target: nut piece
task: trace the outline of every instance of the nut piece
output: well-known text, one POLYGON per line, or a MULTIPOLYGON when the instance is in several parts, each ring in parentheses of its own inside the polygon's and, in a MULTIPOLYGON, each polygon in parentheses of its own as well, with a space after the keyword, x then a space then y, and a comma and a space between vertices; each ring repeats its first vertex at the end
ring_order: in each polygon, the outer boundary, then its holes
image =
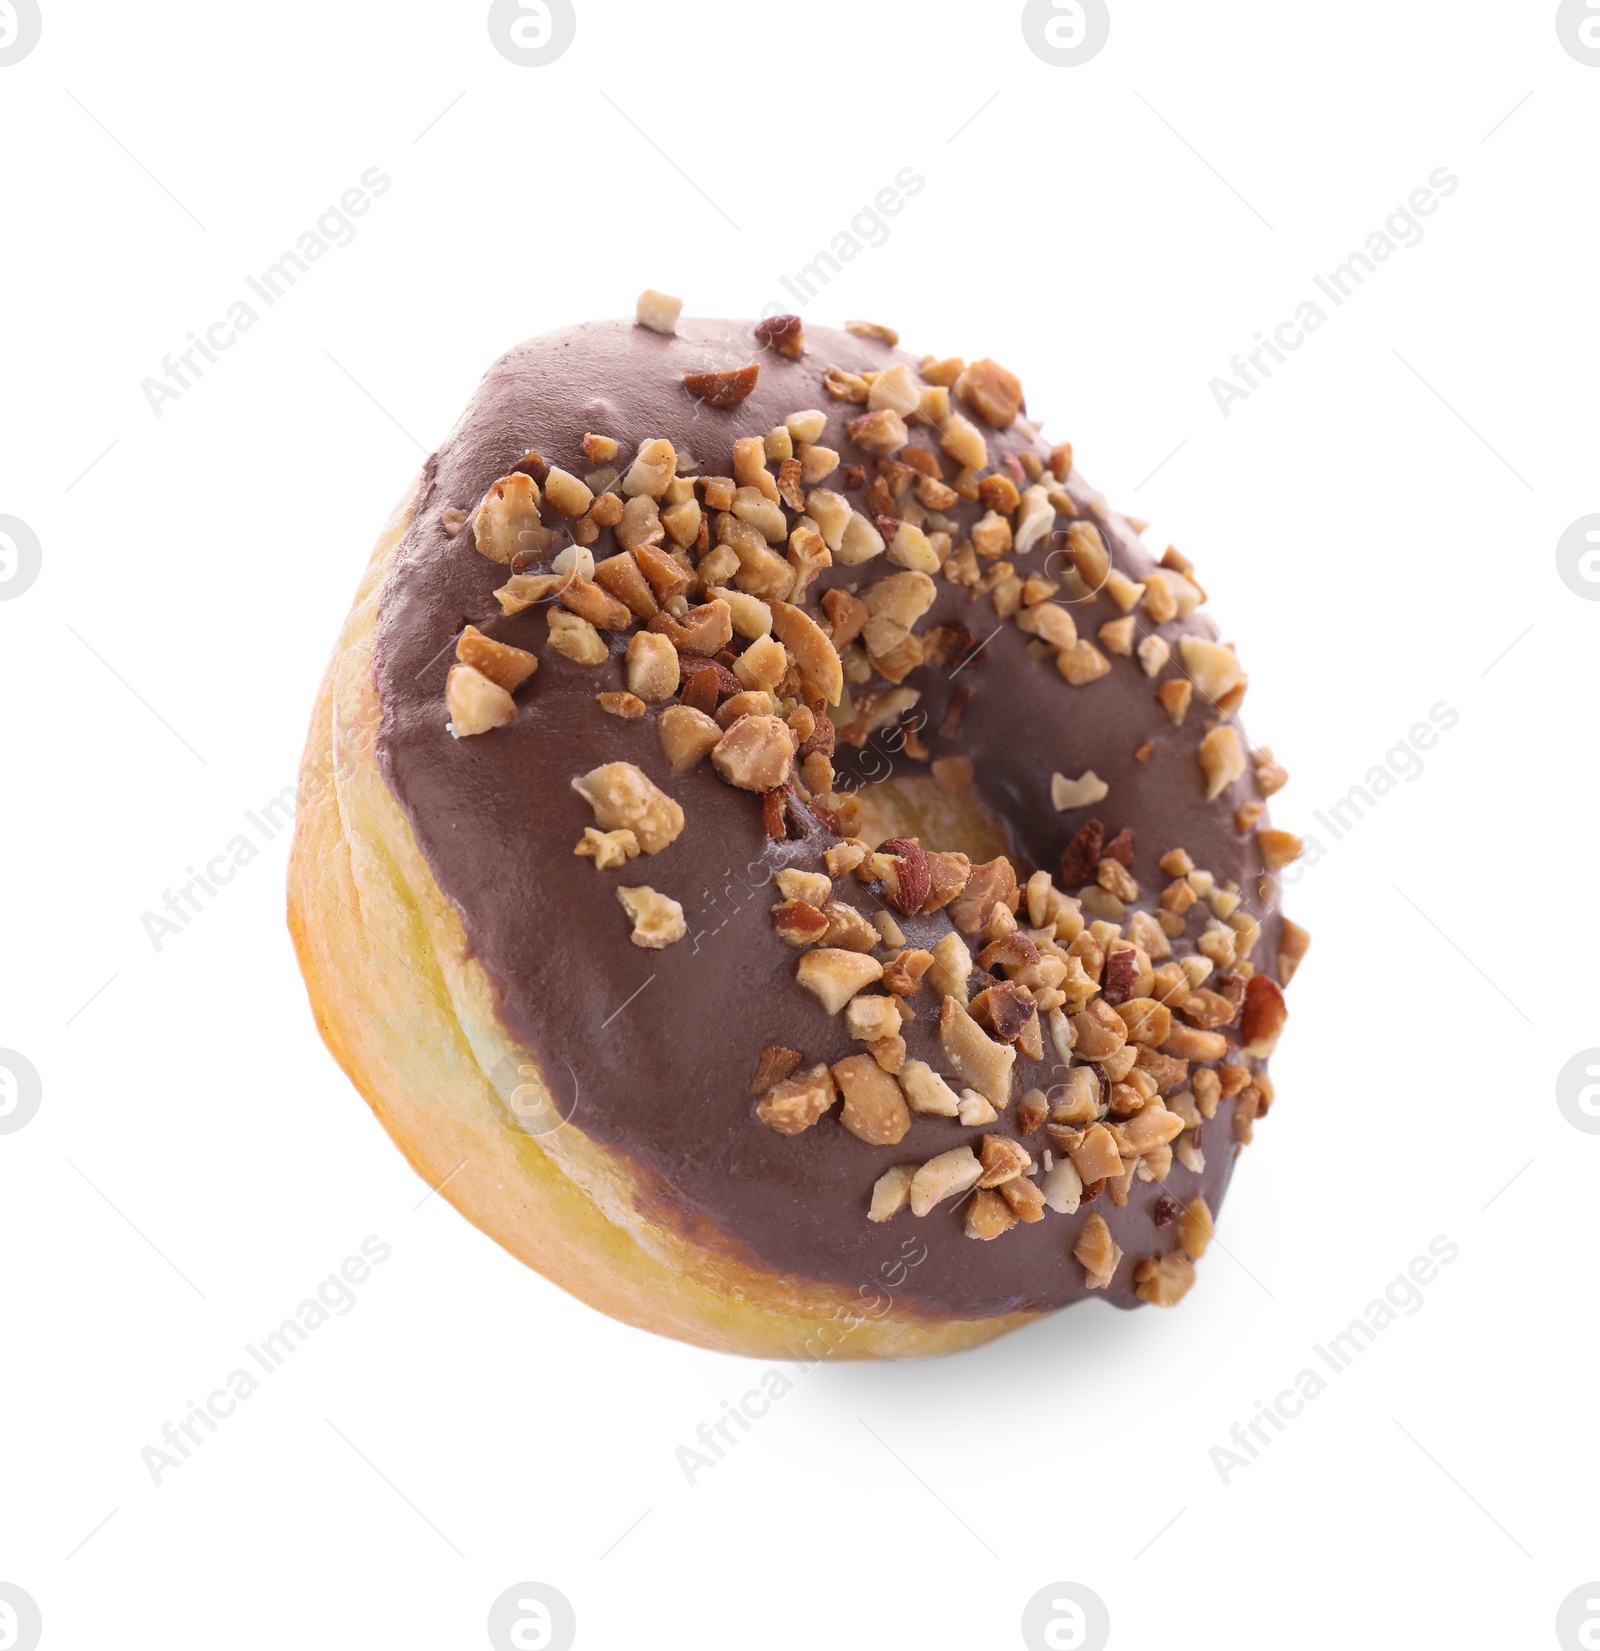
POLYGON ((841 1122, 846 1129, 869 1145, 896 1145, 909 1130, 911 1121, 906 1101, 895 1078, 883 1070, 869 1054, 848 1057, 832 1066, 833 1075, 844 1095, 841 1122))
POLYGON ((748 1093, 752 1096, 761 1096, 774 1085, 790 1077, 800 1064, 801 1056, 799 1052, 780 1045, 770 1045, 763 1048, 756 1071, 748 1087, 748 1093))
POLYGON ((603 833, 592 827, 585 827, 583 836, 573 852, 578 856, 593 858, 597 870, 611 869, 636 857, 640 852, 638 840, 631 830, 622 829, 603 833))
POLYGON ((635 945, 647 949, 660 950, 684 938, 688 932, 681 904, 648 886, 618 887, 617 894, 634 926, 630 939, 635 945))
POLYGON ((830 921, 819 908, 803 900, 789 899, 773 907, 772 913, 775 932, 790 946, 800 948, 817 943, 826 937, 830 921))
POLYGON ((660 703, 672 697, 679 685, 680 669, 676 650, 666 636, 650 632, 638 632, 631 638, 625 657, 628 690, 648 704, 660 703))
POLYGON ((880 341, 892 347, 899 344, 899 335, 896 329, 882 324, 859 319, 845 321, 845 329, 854 335, 880 341))
POLYGON ((910 1190, 917 1168, 911 1165, 898 1165, 884 1172, 873 1187, 868 1219, 877 1222, 885 1222, 908 1205, 910 1190))
POLYGON ((553 465, 545 480, 545 498, 554 509, 568 517, 582 516, 590 507, 594 498, 593 492, 582 480, 553 465))
POLYGON ((995 1188, 1017 1176, 1023 1175, 1032 1165, 1031 1156, 1019 1143, 1007 1137, 986 1134, 980 1144, 980 1156, 983 1172, 979 1185, 984 1188, 995 1188))
POLYGON ((1203 1257, 1214 1233, 1213 1219, 1207 1201, 1198 1194, 1184 1207, 1178 1219, 1176 1231, 1180 1246, 1192 1259, 1197 1260, 1203 1257))
POLYGON ((958 1080, 975 1090, 995 1106, 1003 1109, 1009 1100, 1012 1069, 1016 1058, 1016 1048, 993 1041, 956 999, 947 996, 942 1000, 940 1014, 940 1034, 942 1049, 958 1080))
POLYGON ((968 1238, 986 1241, 996 1238, 1017 1224, 1017 1216, 1000 1193, 990 1190, 980 1190, 968 1206, 965 1222, 965 1233, 968 1238))
POLYGON ((907 1060, 898 1075, 902 1088, 913 1111, 939 1116, 957 1117, 960 1109, 959 1097, 949 1087, 943 1078, 924 1062, 917 1060, 907 1060))
POLYGON ((539 519, 539 487, 531 476, 519 471, 511 473, 492 484, 471 517, 476 547, 479 552, 497 563, 510 564, 518 556, 528 552, 542 555, 549 547, 551 536, 539 519))
POLYGON ((605 830, 624 828, 634 831, 644 852, 654 854, 669 846, 684 829, 684 815, 681 806, 658 788, 636 765, 626 762, 613 762, 596 768, 570 782, 592 807, 598 825, 605 830))
POLYGON ((869 955, 834 947, 822 947, 806 952, 799 960, 796 973, 799 984, 814 995, 829 1014, 838 1014, 855 994, 866 986, 882 979, 882 964, 869 955))
POLYGON ((1240 1031, 1246 1052, 1258 1057, 1270 1054, 1287 1021, 1287 1006, 1281 989, 1268 975, 1256 974, 1251 977, 1246 986, 1240 1031))
POLYGON ((1123 1253, 1111 1236, 1109 1228, 1103 1217, 1097 1212, 1091 1214, 1079 1235, 1072 1254, 1085 1268, 1087 1288, 1092 1289, 1109 1287, 1123 1253))
POLYGON ((1079 1207, 1083 1190, 1082 1180, 1070 1159, 1061 1159, 1041 1178, 1040 1189, 1046 1204, 1057 1213, 1074 1214, 1079 1207))
POLYGON ((775 1084, 757 1105, 756 1112, 761 1121, 777 1133, 793 1136, 810 1127, 830 1109, 838 1097, 833 1078, 828 1066, 820 1063, 793 1077, 775 1084))
POLYGON ((662 710, 657 719, 657 732, 662 751, 674 772, 686 772, 695 767, 723 738, 724 732, 712 717, 689 706, 673 705, 662 710))
POLYGON ((1264 865, 1268 871, 1276 871, 1297 859, 1304 853, 1304 843, 1298 836, 1287 831, 1276 829, 1261 829, 1256 834, 1264 865))
POLYGON ((1237 657, 1232 650, 1218 643, 1190 635, 1179 637, 1179 649, 1185 672, 1196 688, 1214 703, 1220 701, 1243 680, 1244 674, 1237 657))
POLYGON ((1162 1307, 1175 1306, 1188 1292, 1195 1282, 1195 1269, 1192 1261, 1180 1251, 1173 1251, 1158 1259, 1147 1259, 1139 1263, 1135 1271, 1135 1294, 1141 1302, 1162 1307))
POLYGON ((638 298, 636 309, 636 321, 651 330, 664 334, 674 334, 676 321, 684 305, 681 299, 647 288, 638 298))
POLYGON ((451 731, 457 738, 475 735, 509 724, 515 717, 515 705, 508 691, 472 665, 457 664, 449 671, 446 688, 446 707, 449 714, 451 731))
POLYGON ((794 751, 787 726, 779 717, 768 715, 745 715, 739 717, 721 738, 711 753, 713 764, 725 781, 739 788, 762 792, 783 786, 792 772, 794 751))
POLYGON ((956 381, 954 389, 957 396, 976 408, 988 423, 1000 429, 1008 428, 1015 420, 1023 405, 1022 385, 1017 376, 986 357, 970 364, 956 381))
POLYGON ((1283 986, 1287 987, 1297 971, 1309 948, 1311 938, 1308 930, 1284 917, 1281 921, 1278 960, 1278 972, 1283 986))
POLYGON ((596 665, 604 663, 609 657, 609 648, 599 632, 588 620, 566 610, 553 608, 549 612, 549 645, 557 652, 581 665, 596 665))
POLYGON ((837 704, 842 696, 844 685, 843 669, 835 645, 817 623, 799 607, 780 601, 771 603, 772 631, 792 654, 802 674, 813 682, 829 705, 837 704))
POLYGON ((738 404, 752 392, 759 378, 760 368, 756 362, 735 370, 699 372, 685 375, 683 382, 690 395, 715 408, 726 408, 738 404))
POLYGON ((910 1189, 909 1201, 913 1216, 924 1217, 939 1203, 949 1197, 964 1193, 975 1186, 982 1173, 981 1165, 969 1146, 962 1146, 946 1152, 926 1162, 915 1172, 910 1189))
POLYGON ((457 640, 456 657, 461 664, 470 666, 511 694, 537 670, 539 661, 534 654, 487 637, 474 626, 468 624, 457 640))
POLYGON ((1051 780, 1051 804, 1059 813, 1091 805, 1103 800, 1109 793, 1109 787, 1090 768, 1077 781, 1069 780, 1059 772, 1053 774, 1051 780))
POLYGON ((1206 800, 1214 800, 1245 771, 1245 760, 1238 734, 1232 726, 1224 725, 1212 729, 1204 738, 1199 747, 1199 761, 1206 785, 1206 800))
POLYGON ((787 314, 767 318, 757 323, 753 330, 757 340, 786 358, 793 360, 800 359, 804 351, 804 334, 801 319, 798 315, 787 314))

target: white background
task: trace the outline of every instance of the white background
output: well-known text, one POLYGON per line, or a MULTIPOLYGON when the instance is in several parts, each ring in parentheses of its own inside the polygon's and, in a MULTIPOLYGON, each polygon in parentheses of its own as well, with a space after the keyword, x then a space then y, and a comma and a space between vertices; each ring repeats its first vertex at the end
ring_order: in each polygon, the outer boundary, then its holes
POLYGON ((0 1038, 42 1074, 39 1114, 0 1142, 0 1577, 39 1603, 46 1647, 475 1647, 503 1589, 540 1580, 573 1602, 580 1646, 1019 1646, 1026 1601, 1060 1580, 1099 1594, 1117 1647, 1545 1646, 1561 1600, 1600 1572, 1595 1536, 1593 1191, 1600 1144, 1557 1110, 1557 1072, 1599 1039, 1593 871, 1595 606, 1557 577, 1556 540, 1599 503, 1594 319, 1600 74, 1561 49, 1552 3, 1113 0, 1110 44, 1083 68, 1051 68, 1027 50, 1016 5, 579 3, 576 44, 551 67, 517 68, 493 50, 480 4, 122 5, 46 0, 39 48, 0 74, 0 505, 42 543, 38 581, 0 606, 5 822, 0 1038), (764 1372, 612 1324, 517 1265, 414 1179, 317 1041, 283 922, 286 832, 158 952, 140 920, 293 779, 316 684, 378 526, 493 357, 525 335, 631 307, 643 285, 683 294, 693 315, 752 315, 905 166, 927 186, 803 313, 892 322, 912 349, 1001 359, 1090 478, 1191 556, 1252 676, 1246 720, 1292 772, 1277 818, 1328 846, 1287 897, 1315 937, 1274 1072, 1280 1100, 1245 1156, 1197 1290, 1176 1313, 1082 1307, 974 1353, 926 1365, 816 1368, 691 1486, 674 1453, 764 1372), (372 1233, 394 1252, 329 1324, 158 1488, 140 1455, 372 1233), (155 417, 139 387, 374 165, 393 187, 199 383, 155 417), (1271 380, 1224 418, 1209 387, 1441 166, 1461 187, 1271 380), (1225 1485, 1210 1454, 1441 1234, 1461 1253, 1357 1362, 1225 1485), (1338 843, 1315 822, 1442 700, 1460 722, 1338 843))

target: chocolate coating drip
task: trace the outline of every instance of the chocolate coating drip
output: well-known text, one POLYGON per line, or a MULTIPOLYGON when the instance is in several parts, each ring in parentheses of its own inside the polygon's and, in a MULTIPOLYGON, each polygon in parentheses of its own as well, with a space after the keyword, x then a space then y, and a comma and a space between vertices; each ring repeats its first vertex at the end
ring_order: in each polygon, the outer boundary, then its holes
MULTIPOLYGON (((781 1044, 828 1062, 861 1050, 794 980, 797 954, 774 935, 768 913, 778 868, 817 869, 826 833, 774 844, 764 834, 760 797, 727 787, 706 763, 681 776, 666 765, 650 717, 627 722, 601 712, 595 694, 624 687, 621 636, 604 666, 583 668, 549 650, 545 609, 503 618, 492 593, 508 572, 476 552, 470 528, 452 540, 439 523, 443 507, 467 510, 530 449, 581 475, 586 432, 617 438, 623 467, 640 440, 665 436, 705 474, 730 475, 734 439, 764 433, 804 408, 828 413, 822 444, 873 470, 844 427, 862 409, 829 398, 821 381, 828 366, 868 371, 915 359, 876 341, 811 327, 799 362, 762 349, 748 322, 682 321, 675 337, 620 322, 592 323, 523 343, 492 366, 457 426, 427 465, 420 504, 382 595, 377 658, 381 766, 439 886, 459 911, 474 952, 499 993, 502 1022, 565 1090, 569 1065, 580 1093, 576 1127, 632 1160, 697 1238, 777 1273, 893 1296, 897 1310, 967 1318, 1060 1307, 1085 1295, 1084 1272, 1070 1252, 1090 1208, 1102 1213, 1126 1253, 1108 1298, 1132 1306, 1134 1263, 1173 1246, 1151 1214, 1157 1197, 1202 1194, 1216 1211, 1232 1170, 1231 1100, 1205 1125, 1203 1174, 1174 1165, 1167 1184, 1137 1182, 1120 1210, 1104 1195, 1072 1218, 1052 1214, 987 1243, 968 1239, 950 1206, 876 1225, 865 1219, 872 1184, 890 1164, 920 1162, 985 1132, 920 1115, 898 1147, 870 1148, 840 1127, 837 1109, 802 1135, 783 1138, 757 1123, 747 1087, 763 1045, 781 1044), (593 815, 569 781, 606 761, 632 761, 684 807, 688 826, 667 850, 604 873, 572 852, 593 815), (453 640, 467 622, 543 658, 510 726, 460 741, 447 734, 444 689, 453 640), (660 953, 634 948, 615 889, 644 882, 683 903, 690 937, 660 953), (684 374, 761 363, 755 392, 729 410, 696 403, 682 387, 684 374)), ((962 622, 985 644, 983 662, 915 670, 930 753, 971 757, 983 799, 1007 821, 1020 856, 1054 872, 1068 838, 1092 811, 1114 832, 1131 826, 1143 906, 1166 883, 1156 861, 1175 846, 1252 899, 1260 868, 1253 842, 1234 827, 1235 808, 1258 795, 1249 772, 1215 803, 1206 804, 1195 753, 1209 709, 1198 699, 1182 728, 1173 728, 1137 662, 1119 657, 1103 680, 1075 689, 1026 653, 1024 634, 944 579, 920 630, 962 622), (1095 809, 1056 815, 1049 798, 1051 775, 1093 769, 1111 789, 1095 809), (938 737, 953 692, 971 688, 957 740, 938 737)), ((942 1070, 935 996, 924 988, 906 1032, 909 1054, 942 1070)), ((1133 531, 1116 516, 1101 525, 1117 566, 1139 579, 1155 564, 1133 531)), ((876 778, 926 769, 881 741, 839 763, 876 778)), ((860 586, 891 569, 882 557, 865 567, 830 567, 811 586, 809 606, 831 585, 860 586)), ((910 944, 932 946, 951 926, 941 914, 900 920, 910 944)), ((1055 1082, 1050 1052, 1042 1064, 1018 1058, 1014 1094, 1055 1082)), ((1104 596, 1072 609, 1083 637, 1120 611, 1104 596)), ((990 446, 1048 453, 1022 421, 990 446)), ((1278 923, 1264 912, 1255 963, 1271 970, 1278 923)), ((1165 637, 1213 634, 1200 615, 1158 627, 1165 637)), ((871 893, 849 878, 835 892, 870 912, 871 893)), ((1015 560, 1019 573, 1045 572, 1045 547, 1015 560)), ((1074 474, 1068 488, 1086 515, 1091 490, 1074 474)), ((592 549, 597 560, 616 551, 609 529, 592 549)), ((951 514, 968 526, 982 511, 965 504, 951 514)), ((1026 1143, 1037 1160, 1047 1143, 1042 1131, 1026 1143)), ((931 445, 929 427, 913 426, 913 442, 931 445)), ((1010 1134, 1010 1113, 989 1129, 1010 1134)))

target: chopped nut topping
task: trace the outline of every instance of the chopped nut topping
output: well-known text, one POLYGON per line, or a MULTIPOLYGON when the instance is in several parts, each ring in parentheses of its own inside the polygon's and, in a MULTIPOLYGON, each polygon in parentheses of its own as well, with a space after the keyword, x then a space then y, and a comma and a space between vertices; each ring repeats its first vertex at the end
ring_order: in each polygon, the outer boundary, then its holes
POLYGON ((867 1054, 848 1057, 834 1064, 831 1071, 845 1098, 840 1117, 844 1127, 868 1145, 895 1145, 902 1139, 910 1128, 910 1113, 899 1084, 867 1054))
POLYGON ((1074 1257, 1085 1269, 1087 1288, 1109 1288, 1124 1253, 1112 1238, 1107 1224, 1099 1212, 1090 1215, 1079 1235, 1073 1250, 1074 1257))
POLYGON ((790 360, 799 360, 804 352, 804 334, 801 319, 798 315, 788 314, 764 318, 753 329, 755 337, 763 344, 790 360))
POLYGON ((886 1222, 908 1205, 910 1191, 917 1169, 911 1165, 898 1165, 884 1172, 873 1187, 868 1219, 877 1222, 886 1222))
POLYGON ((964 1006, 968 998, 966 983, 973 970, 973 960, 969 950, 958 934, 948 934, 940 939, 932 949, 933 962, 926 974, 927 982, 934 992, 942 997, 949 997, 964 1006))
POLYGON ((658 716, 656 726, 658 738, 664 755, 675 772, 686 772, 696 766, 722 739, 723 731, 710 716, 686 706, 679 705, 666 707, 658 716))
POLYGON ((902 1023, 896 1001, 891 997, 863 992, 854 997, 845 1007, 844 1016, 845 1031, 855 1040, 870 1043, 898 1034, 902 1023))
POLYGON ((991 861, 973 868, 961 893, 950 905, 950 915, 957 929, 966 934, 977 933, 986 923, 997 905, 1014 914, 1020 902, 1020 892, 1012 865, 1006 857, 1001 856, 991 861))
POLYGON ((748 1093, 753 1097, 762 1095, 774 1085, 790 1077, 799 1065, 802 1057, 799 1052, 782 1046, 771 1045, 763 1048, 756 1071, 748 1087, 748 1093))
POLYGON ((684 938, 688 930, 680 903, 647 886, 617 888, 617 896, 634 925, 631 937, 633 944, 643 948, 660 950, 684 938))
POLYGON ((759 378, 760 368, 757 362, 735 370, 711 371, 687 374, 682 381, 690 395, 715 408, 726 408, 738 404, 752 392, 759 378))
POLYGON ((1008 1104, 1012 1069, 1016 1056, 1015 1048, 992 1040, 954 997, 946 996, 941 1003, 939 1028, 943 1051, 958 1079, 973 1088, 998 1108, 1008 1104))
POLYGON ((995 1188, 1017 1176, 1023 1175, 1032 1168, 1032 1157, 1018 1142, 1003 1136, 985 1135, 980 1145, 980 1159, 983 1172, 978 1185, 983 1188, 995 1188))
POLYGON ((539 516, 540 489, 532 477, 518 470, 493 483, 472 516, 475 544, 480 553, 497 563, 512 564, 517 558, 529 554, 544 555, 553 540, 550 530, 544 527, 539 516))
POLYGON ((962 464, 975 470, 982 470, 988 466, 988 452, 986 440, 978 427, 960 413, 952 413, 940 427, 940 446, 962 464))
POLYGON ((761 1121, 777 1133, 793 1136, 812 1126, 830 1109, 838 1098, 833 1076, 827 1065, 818 1063, 796 1076, 779 1081, 769 1089, 758 1104, 756 1110, 761 1121))
POLYGON ((638 719, 644 715, 647 709, 645 702, 632 693, 614 691, 597 694, 597 702, 602 710, 608 714, 629 720, 638 719))
POLYGON ((1057 654, 1057 668, 1071 686, 1082 686, 1094 682, 1108 673, 1111 668, 1109 660, 1091 643, 1081 639, 1068 648, 1064 648, 1057 654))
POLYGON ((1107 581, 1111 566, 1109 554, 1099 529, 1091 523, 1080 521, 1071 522, 1066 531, 1066 555, 1090 593, 1097 592, 1107 581))
POLYGON ((598 870, 612 869, 636 857, 640 852, 640 846, 634 832, 624 829, 601 833, 593 827, 585 827, 583 836, 573 852, 578 856, 592 858, 598 870))
POLYGON ((1242 679, 1243 673, 1238 660, 1232 650, 1220 644, 1195 636, 1185 635, 1179 639, 1179 648, 1185 672, 1199 690, 1214 702, 1220 702, 1242 679))
POLYGON ((456 643, 456 658, 463 665, 472 667, 508 693, 512 693, 537 670, 539 661, 534 654, 487 637, 474 626, 467 625, 456 643))
POLYGON ((714 655, 731 642, 733 630, 731 609, 725 601, 714 599, 702 605, 688 609, 680 620, 664 610, 649 622, 649 628, 666 636, 679 651, 706 657, 714 655))
POLYGON ((1281 921, 1277 970, 1283 986, 1287 986, 1295 975, 1309 948, 1310 935, 1304 928, 1284 917, 1281 921))
POLYGON ((779 717, 768 715, 741 715, 726 732, 711 753, 713 765, 727 782, 742 789, 764 792, 782 786, 788 780, 793 767, 794 749, 787 726, 779 717))
POLYGON ((661 791, 636 765, 625 762, 615 762, 598 767, 570 783, 592 807, 598 825, 605 830, 623 828, 633 831, 645 853, 656 854, 676 839, 684 827, 684 814, 678 803, 661 791))
POLYGON ((451 730, 457 738, 474 736, 508 724, 515 718, 515 704, 508 690, 473 665, 456 663, 447 675, 446 704, 451 730))
POLYGON ((1133 654, 1136 621, 1131 615, 1123 618, 1103 624, 1097 634, 1102 645, 1109 651, 1125 657, 1133 654))
POLYGON ((1059 772, 1053 774, 1051 780, 1051 804, 1059 813, 1088 806, 1101 801, 1109 794, 1109 787, 1090 769, 1077 780, 1069 780, 1059 772))
POLYGON ((1155 678, 1170 660, 1170 646, 1163 637, 1153 635, 1147 637, 1138 644, 1137 657, 1147 677, 1155 678))
POLYGON ((579 517, 588 511, 594 499, 593 491, 580 479, 557 467, 551 466, 545 484, 545 499, 557 512, 569 517, 579 517))
POLYGON ((470 519, 466 511, 453 507, 446 507, 439 512, 440 525, 449 538, 456 538, 470 519))
POLYGON ((862 320, 846 320, 845 325, 846 330, 855 335, 880 341, 892 347, 899 344, 899 334, 895 329, 873 322, 862 320))
POLYGON ((585 619, 561 609, 552 609, 549 614, 549 645, 557 652, 581 665, 596 665, 604 663, 610 656, 607 645, 594 626, 585 619))
POLYGON ((651 289, 646 289, 638 298, 636 309, 636 319, 639 324, 659 333, 672 334, 675 330, 675 324, 684 304, 682 300, 651 289))
POLYGON ((1245 771, 1245 760, 1238 734, 1232 726, 1222 725, 1208 732, 1199 746, 1199 759, 1206 786, 1206 800, 1214 800, 1245 771))
POLYGON ((831 367, 824 373, 824 385, 830 395, 839 400, 860 404, 865 403, 869 389, 867 381, 861 376, 837 367, 831 367))
POLYGON ((800 948, 821 942, 827 935, 830 921, 819 908, 803 900, 789 899, 772 908, 774 927, 780 938, 793 947, 800 948))
POLYGON ((944 1199, 964 1193, 975 1186, 982 1173, 982 1167, 969 1146, 962 1146, 950 1150, 926 1162, 915 1171, 908 1200, 914 1217, 924 1217, 944 1199))
POLYGON ((1197 1194, 1186 1205, 1178 1219, 1177 1236, 1181 1248, 1194 1260, 1202 1259, 1214 1234, 1213 1218, 1206 1200, 1197 1194))
POLYGON ((1269 1054, 1276 1043, 1287 1020, 1287 1006, 1280 988, 1268 975, 1255 974, 1246 983, 1240 1028, 1240 1034, 1247 1052, 1257 1057, 1269 1054))
POLYGON ((671 698, 678 688, 680 670, 677 652, 666 637, 656 633, 638 632, 630 640, 626 656, 628 689, 646 704, 661 703, 671 698))
POLYGON ((829 1014, 838 1014, 857 992, 880 979, 883 973, 882 965, 870 955, 837 947, 821 947, 804 953, 799 960, 796 973, 799 984, 814 995, 829 1014))
POLYGON ((1257 832, 1257 839, 1265 866, 1270 871, 1276 871, 1297 859, 1303 854, 1305 845, 1299 837, 1290 832, 1273 829, 1264 829, 1257 832))
POLYGON ((999 429, 1009 428, 1023 407, 1022 387, 1018 377, 991 360, 986 358, 969 364, 953 386, 956 395, 974 407, 987 422, 999 429))
POLYGON ((965 1220, 965 1233, 968 1238, 986 1241, 996 1238, 1016 1225, 1019 1218, 999 1192, 980 1189, 968 1205, 965 1220))
POLYGON ((1191 1260, 1179 1251, 1174 1251, 1158 1259, 1147 1259, 1140 1262, 1135 1269, 1135 1295, 1144 1303, 1164 1307, 1174 1306, 1183 1299, 1195 1282, 1195 1269, 1191 1260))

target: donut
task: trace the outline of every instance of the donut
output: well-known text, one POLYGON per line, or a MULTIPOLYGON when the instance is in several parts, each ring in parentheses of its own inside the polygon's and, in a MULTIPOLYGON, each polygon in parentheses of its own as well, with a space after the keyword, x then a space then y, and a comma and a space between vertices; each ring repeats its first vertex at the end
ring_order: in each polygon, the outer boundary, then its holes
POLYGON ((1085 1298, 1170 1307, 1191 1288, 1239 1153, 1275 1100, 1267 1066, 1308 936, 1278 912, 1278 872, 1301 848, 1265 811, 1286 772, 1240 730, 1246 674, 1210 619, 1194 565, 1174 547, 1156 555, 1029 417, 1018 377, 993 361, 911 355, 888 326, 689 320, 677 300, 646 292, 633 319, 583 324, 520 344, 494 364, 379 536, 317 700, 304 758, 289 879, 289 923, 321 1036, 418 1174, 481 1230, 565 1290, 620 1321, 714 1349, 758 1356, 912 1357, 972 1347, 1085 1298))

